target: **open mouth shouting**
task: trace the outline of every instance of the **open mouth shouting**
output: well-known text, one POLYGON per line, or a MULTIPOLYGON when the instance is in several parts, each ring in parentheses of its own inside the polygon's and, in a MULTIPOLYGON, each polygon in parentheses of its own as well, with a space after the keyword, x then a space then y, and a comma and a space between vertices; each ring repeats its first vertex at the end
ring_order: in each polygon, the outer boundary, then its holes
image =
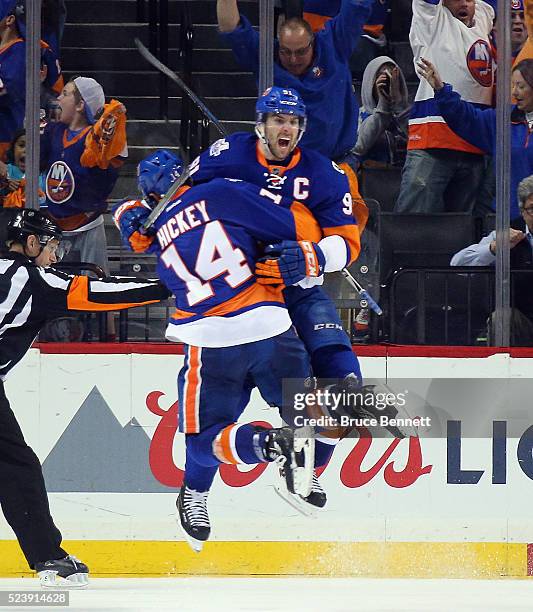
POLYGON ((277 143, 280 150, 287 153, 287 155, 290 151, 291 139, 287 137, 279 137, 277 143))

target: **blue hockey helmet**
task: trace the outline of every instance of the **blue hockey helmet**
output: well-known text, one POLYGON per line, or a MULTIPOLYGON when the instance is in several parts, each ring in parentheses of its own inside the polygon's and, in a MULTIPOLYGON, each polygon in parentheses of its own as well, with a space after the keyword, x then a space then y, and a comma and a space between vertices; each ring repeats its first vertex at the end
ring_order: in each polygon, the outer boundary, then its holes
POLYGON ((306 118, 306 110, 305 105, 297 91, 293 89, 289 89, 273 86, 265 91, 258 99, 256 105, 256 110, 257 122, 262 121, 265 114, 270 113, 295 115, 302 118, 304 122, 306 118))
POLYGON ((180 157, 165 149, 159 149, 142 160, 138 165, 137 171, 138 181, 138 187, 145 197, 152 193, 159 195, 165 194, 173 183, 177 180, 184 170, 184 162, 180 157))

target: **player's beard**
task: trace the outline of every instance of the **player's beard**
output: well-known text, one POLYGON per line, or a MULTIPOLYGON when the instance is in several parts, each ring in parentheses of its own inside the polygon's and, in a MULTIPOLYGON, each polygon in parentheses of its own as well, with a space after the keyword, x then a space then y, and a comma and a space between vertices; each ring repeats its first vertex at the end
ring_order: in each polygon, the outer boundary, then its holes
POLYGON ((282 135, 278 132, 274 135, 269 134, 268 129, 266 132, 266 139, 268 144, 268 148, 273 156, 278 160, 281 161, 285 160, 294 150, 296 146, 298 138, 298 134, 282 135))

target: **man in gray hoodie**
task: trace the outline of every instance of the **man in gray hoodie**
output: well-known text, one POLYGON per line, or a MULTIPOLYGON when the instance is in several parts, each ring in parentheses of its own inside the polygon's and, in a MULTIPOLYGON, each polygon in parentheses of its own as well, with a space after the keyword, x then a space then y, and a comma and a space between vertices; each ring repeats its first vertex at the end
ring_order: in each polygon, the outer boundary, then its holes
POLYGON ((410 107, 406 82, 403 73, 394 60, 387 56, 380 56, 369 62, 364 72, 361 93, 361 100, 362 104, 359 115, 358 138, 353 151, 358 157, 361 163, 368 160, 399 166, 404 164, 406 153, 408 122, 410 107))

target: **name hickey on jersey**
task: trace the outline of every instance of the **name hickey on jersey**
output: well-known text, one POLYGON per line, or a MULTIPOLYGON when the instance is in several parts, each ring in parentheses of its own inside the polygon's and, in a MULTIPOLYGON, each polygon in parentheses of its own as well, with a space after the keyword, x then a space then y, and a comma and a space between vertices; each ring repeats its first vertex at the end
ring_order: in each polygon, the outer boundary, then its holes
MULTIPOLYGON (((206 209, 206 204, 205 200, 201 200, 182 210, 168 220, 157 232, 157 237, 162 250, 172 243, 172 240, 192 229, 211 221, 206 209), (203 219, 199 220, 195 215, 198 211, 203 219)), ((180 204, 182 200, 178 200, 170 206, 173 207, 180 204)))

